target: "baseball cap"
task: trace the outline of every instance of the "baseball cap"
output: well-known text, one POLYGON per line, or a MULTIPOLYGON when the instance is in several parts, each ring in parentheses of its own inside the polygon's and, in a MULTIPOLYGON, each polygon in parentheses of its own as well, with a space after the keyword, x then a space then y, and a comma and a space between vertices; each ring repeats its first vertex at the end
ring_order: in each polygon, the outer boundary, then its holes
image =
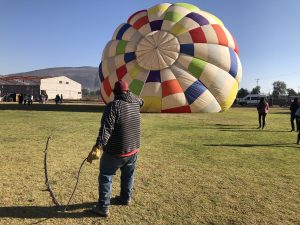
POLYGON ((119 93, 124 91, 128 91, 128 84, 127 82, 122 80, 118 80, 116 83, 115 81, 114 92, 119 93))

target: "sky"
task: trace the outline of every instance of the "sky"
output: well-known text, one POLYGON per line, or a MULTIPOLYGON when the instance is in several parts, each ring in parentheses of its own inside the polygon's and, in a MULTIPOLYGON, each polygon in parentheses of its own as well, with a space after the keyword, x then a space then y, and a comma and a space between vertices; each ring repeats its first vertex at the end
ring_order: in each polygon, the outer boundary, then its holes
MULTIPOLYGON (((135 12, 143 9, 147 9, 159 3, 168 1, 148 0, 113 0, 109 1, 97 0, 0 0, 0 74, 4 75, 54 67, 69 67, 90 66, 97 67, 101 60, 102 52, 107 42, 111 40, 114 30, 130 16, 135 12)), ((226 27, 233 35, 237 41, 240 52, 240 58, 243 68, 243 77, 239 88, 245 88, 251 91, 258 83, 263 93, 273 92, 273 81, 284 81, 288 88, 293 88, 296 92, 300 91, 300 0, 253 0, 249 1, 233 0, 185 0, 184 2, 193 4, 205 11, 212 13, 221 19, 226 27)))

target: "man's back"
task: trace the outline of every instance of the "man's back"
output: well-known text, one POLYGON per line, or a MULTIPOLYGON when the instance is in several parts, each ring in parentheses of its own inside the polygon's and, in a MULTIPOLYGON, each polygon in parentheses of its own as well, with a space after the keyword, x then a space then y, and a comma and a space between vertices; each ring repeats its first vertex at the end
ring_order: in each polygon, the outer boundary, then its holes
POLYGON ((295 114, 299 106, 298 101, 293 101, 290 107, 291 113, 291 114, 295 114))
POLYGON ((104 134, 103 141, 103 150, 111 155, 115 155, 126 154, 132 151, 136 150, 140 148, 141 125, 140 111, 143 101, 135 96, 129 92, 118 95, 116 95, 114 101, 107 105, 101 122, 101 128, 100 133, 104 134))
POLYGON ((137 98, 133 98, 135 97, 129 93, 117 96, 116 97, 115 102, 118 113, 115 125, 114 130, 110 139, 108 142, 107 146, 111 151, 111 153, 115 153, 118 149, 118 154, 124 154, 137 149, 140 148, 140 139, 141 133, 140 124, 141 120, 140 115, 140 103, 137 98))

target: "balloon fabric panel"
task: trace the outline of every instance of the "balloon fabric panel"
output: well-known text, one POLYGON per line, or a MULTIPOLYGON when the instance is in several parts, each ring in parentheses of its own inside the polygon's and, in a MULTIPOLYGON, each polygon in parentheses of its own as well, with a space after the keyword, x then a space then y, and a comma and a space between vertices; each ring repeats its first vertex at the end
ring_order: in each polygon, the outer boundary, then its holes
POLYGON ((115 98, 112 89, 116 81, 122 79, 128 82, 130 91, 143 98, 145 103, 141 110, 145 112, 179 113, 202 112, 219 112, 229 109, 236 96, 239 84, 242 78, 242 67, 239 57, 239 51, 237 43, 233 36, 225 27, 222 21, 211 13, 201 10, 196 6, 186 3, 162 3, 147 9, 141 10, 131 15, 126 22, 120 25, 114 33, 111 41, 107 43, 102 54, 102 59, 99 66, 100 94, 106 104, 115 98))

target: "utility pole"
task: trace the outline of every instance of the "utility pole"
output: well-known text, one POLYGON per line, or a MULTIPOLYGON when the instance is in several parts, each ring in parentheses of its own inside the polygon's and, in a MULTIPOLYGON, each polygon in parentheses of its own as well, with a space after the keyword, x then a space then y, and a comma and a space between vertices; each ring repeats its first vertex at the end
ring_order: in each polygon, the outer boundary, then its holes
POLYGON ((260 79, 258 77, 256 80, 255 78, 257 85, 258 87, 258 83, 260 79))
POLYGON ((298 90, 298 96, 299 94, 299 90, 300 86, 299 85, 297 86, 298 90))

